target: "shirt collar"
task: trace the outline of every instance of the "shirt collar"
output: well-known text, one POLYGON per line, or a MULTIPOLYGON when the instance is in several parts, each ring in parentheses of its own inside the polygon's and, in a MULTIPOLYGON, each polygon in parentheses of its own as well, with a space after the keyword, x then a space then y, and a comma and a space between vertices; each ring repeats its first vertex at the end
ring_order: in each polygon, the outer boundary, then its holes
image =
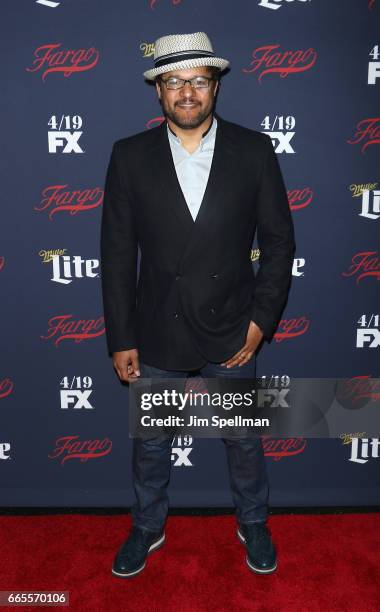
MULTIPOLYGON (((213 116, 213 120, 210 125, 208 129, 203 133, 200 143, 200 149, 202 150, 205 144, 211 141, 215 136, 217 125, 217 120, 214 114, 213 116)), ((181 140, 169 126, 167 121, 167 130, 169 138, 176 143, 181 144, 181 140)))

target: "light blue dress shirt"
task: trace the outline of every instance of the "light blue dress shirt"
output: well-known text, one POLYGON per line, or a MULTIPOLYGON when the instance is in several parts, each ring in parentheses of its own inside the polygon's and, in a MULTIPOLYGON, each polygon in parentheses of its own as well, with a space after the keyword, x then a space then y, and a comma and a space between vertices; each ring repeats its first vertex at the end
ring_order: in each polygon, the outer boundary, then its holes
POLYGON ((197 149, 191 154, 182 146, 180 138, 174 134, 167 123, 167 130, 173 159, 178 179, 188 207, 194 221, 198 214, 205 191, 210 171, 214 150, 217 125, 217 121, 214 115, 210 128, 204 134, 197 149))

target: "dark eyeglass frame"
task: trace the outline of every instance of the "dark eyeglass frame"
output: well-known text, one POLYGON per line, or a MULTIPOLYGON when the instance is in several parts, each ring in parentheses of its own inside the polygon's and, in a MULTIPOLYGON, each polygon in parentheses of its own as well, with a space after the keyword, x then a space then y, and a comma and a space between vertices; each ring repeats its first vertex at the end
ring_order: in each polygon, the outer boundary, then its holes
POLYGON ((185 85, 188 81, 189 82, 191 87, 195 89, 204 89, 209 88, 210 82, 216 80, 216 78, 214 77, 210 77, 203 75, 196 75, 198 76, 191 78, 193 79, 182 79, 178 77, 170 77, 167 79, 163 80, 160 76, 159 81, 165 84, 166 88, 170 90, 175 90, 182 89, 185 85), (168 87, 167 82, 174 78, 183 83, 182 84, 181 86, 172 88, 168 87), (193 83, 199 78, 206 79, 207 81, 207 85, 198 87, 194 86, 193 83))

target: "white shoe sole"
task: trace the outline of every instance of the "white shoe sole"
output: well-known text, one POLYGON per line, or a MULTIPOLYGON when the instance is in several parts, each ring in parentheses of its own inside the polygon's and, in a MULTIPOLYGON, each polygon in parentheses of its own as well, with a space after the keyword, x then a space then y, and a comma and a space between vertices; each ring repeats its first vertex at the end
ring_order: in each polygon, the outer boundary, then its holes
MULTIPOLYGON (((274 572, 277 568, 277 563, 276 561, 275 565, 269 568, 264 570, 253 565, 250 561, 247 554, 246 559, 246 561, 249 568, 256 573, 263 574, 269 574, 274 572)), ((238 528, 237 533, 238 538, 245 546, 246 542, 245 539, 243 535, 238 528)))
MULTIPOLYGON (((145 568, 146 562, 146 560, 141 567, 131 572, 126 573, 116 572, 112 567, 112 574, 119 577, 123 577, 125 578, 132 577, 138 574, 145 568)), ((165 533, 164 533, 159 540, 158 540, 151 545, 148 551, 148 555, 152 552, 153 552, 159 548, 164 544, 165 540, 165 533)))

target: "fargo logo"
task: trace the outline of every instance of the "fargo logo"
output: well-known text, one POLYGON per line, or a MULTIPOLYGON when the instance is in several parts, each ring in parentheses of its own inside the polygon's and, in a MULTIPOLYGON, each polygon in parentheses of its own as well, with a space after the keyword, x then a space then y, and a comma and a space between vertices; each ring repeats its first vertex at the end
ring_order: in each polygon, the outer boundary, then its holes
POLYGON ((252 60, 249 68, 242 68, 243 73, 257 73, 260 84, 263 76, 267 74, 278 74, 281 78, 285 78, 289 75, 308 71, 314 66, 317 60, 317 51, 313 48, 301 49, 293 51, 279 51, 280 44, 269 44, 257 48, 252 51, 252 60))
POLYGON ((81 463, 87 462, 88 460, 103 457, 109 454, 112 449, 112 441, 107 437, 101 440, 100 439, 80 441, 78 434, 74 436, 65 436, 61 437, 56 440, 55 447, 52 453, 47 456, 51 459, 58 459, 62 466, 65 462, 71 459, 79 459, 81 463))
POLYGON ((377 251, 366 251, 364 252, 359 252, 354 255, 351 260, 351 264, 346 271, 342 272, 342 276, 347 277, 356 277, 356 285, 365 278, 373 278, 380 281, 380 260, 377 251))
POLYGON ((301 209, 307 207, 313 201, 314 193, 310 187, 305 187, 301 189, 295 189, 287 191, 290 209, 293 211, 301 209))
MULTIPOLYGON (((150 8, 153 9, 155 8, 158 0, 148 0, 149 2, 150 8)), ((175 6, 181 4, 182 0, 170 0, 172 5, 175 6)))
POLYGON ((307 441, 304 437, 284 438, 279 439, 266 436, 261 436, 265 457, 272 457, 276 462, 286 457, 294 456, 303 453, 306 447, 307 441))
POLYGON ((146 126, 147 129, 151 129, 155 127, 158 127, 164 122, 165 118, 166 117, 160 116, 151 119, 147 121, 146 126))
POLYGON ((34 59, 31 66, 25 69, 29 72, 36 72, 41 71, 41 75, 42 81, 45 81, 47 75, 54 72, 62 73, 66 79, 73 74, 90 70, 97 65, 100 55, 98 50, 93 47, 86 49, 69 50, 61 49, 61 43, 52 43, 37 47, 34 52, 34 59))
POLYGON ((380 144, 380 117, 373 118, 366 118, 358 122, 355 133, 352 139, 347 140, 347 143, 353 145, 359 145, 361 142, 361 153, 363 154, 369 146, 373 145, 380 144))
POLYGON ((338 388, 336 396, 337 401, 342 405, 347 408, 355 409, 356 407, 360 407, 371 401, 380 400, 380 379, 376 379, 369 375, 363 375, 361 376, 356 376, 342 381, 338 388))
POLYGON ((91 210, 97 208, 102 205, 104 197, 104 190, 98 187, 73 190, 67 189, 68 184, 48 185, 42 192, 40 204, 35 206, 34 210, 41 212, 48 211, 48 215, 50 222, 57 212, 69 212, 72 217, 80 212, 91 210))
POLYGON ((276 332, 274 335, 276 342, 280 342, 284 340, 293 338, 297 337, 306 333, 310 326, 310 320, 304 315, 297 318, 289 319, 282 319, 279 324, 276 332))
POLYGON ((4 256, 0 256, 0 271, 4 268, 5 264, 5 258, 4 256))
POLYGON ((0 380, 0 399, 4 398, 11 394, 13 390, 14 386, 14 384, 12 380, 8 378, 3 378, 5 379, 0 380))
POLYGON ((75 320, 72 314, 66 315, 58 315, 51 318, 48 322, 47 336, 40 336, 41 339, 48 340, 55 338, 54 344, 57 348, 60 342, 64 340, 73 340, 77 343, 98 337, 105 333, 104 321, 104 317, 102 316, 97 319, 83 319, 75 320))

